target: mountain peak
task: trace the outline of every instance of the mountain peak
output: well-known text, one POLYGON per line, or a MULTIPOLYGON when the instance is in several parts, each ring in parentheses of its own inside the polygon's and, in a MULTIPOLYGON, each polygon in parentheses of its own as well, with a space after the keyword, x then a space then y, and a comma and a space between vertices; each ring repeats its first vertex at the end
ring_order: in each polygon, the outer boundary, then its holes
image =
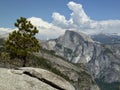
POLYGON ((66 30, 65 34, 64 35, 64 36, 68 36, 73 39, 75 37, 79 38, 79 40, 81 40, 89 42, 94 42, 89 35, 86 34, 81 32, 69 30, 66 30))

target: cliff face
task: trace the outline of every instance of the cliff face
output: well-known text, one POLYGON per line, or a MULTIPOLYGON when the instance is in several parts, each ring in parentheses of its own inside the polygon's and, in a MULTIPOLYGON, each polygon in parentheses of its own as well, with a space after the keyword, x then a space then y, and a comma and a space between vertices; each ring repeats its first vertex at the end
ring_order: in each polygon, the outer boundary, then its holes
POLYGON ((104 81, 109 83, 114 82, 120 82, 120 48, 119 44, 111 45, 104 45, 94 41, 88 36, 82 33, 80 33, 72 31, 67 30, 64 35, 54 40, 50 40, 46 42, 43 43, 43 48, 50 49, 48 50, 53 50, 57 53, 56 54, 61 56, 65 58, 71 62, 74 63, 83 63, 87 66, 89 70, 95 78, 98 78, 103 80, 104 81))
POLYGON ((70 61, 74 63, 86 63, 90 61, 93 55, 94 54, 90 52, 94 52, 94 41, 86 35, 82 33, 79 33, 71 31, 66 31, 65 35, 62 36, 57 39, 48 41, 47 44, 48 45, 43 45, 43 47, 48 49, 50 50, 54 50, 58 56, 59 55, 60 55, 64 57, 70 61))

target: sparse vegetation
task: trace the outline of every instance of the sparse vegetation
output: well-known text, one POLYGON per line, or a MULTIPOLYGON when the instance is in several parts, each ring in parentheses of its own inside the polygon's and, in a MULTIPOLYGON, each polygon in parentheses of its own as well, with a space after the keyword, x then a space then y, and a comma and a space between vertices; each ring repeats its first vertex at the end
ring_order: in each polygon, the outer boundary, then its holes
MULTIPOLYGON (((27 57, 27 61, 28 59, 29 61, 30 62, 26 61, 26 66, 29 67, 33 67, 42 68, 52 72, 62 77, 68 81, 70 81, 69 77, 65 75, 57 69, 54 67, 52 65, 50 61, 42 57, 38 57, 33 54, 32 54, 27 57)), ((16 58, 13 60, 10 59, 7 53, 2 53, 0 56, 0 63, 3 63, 5 65, 2 67, 8 67, 8 65, 10 69, 11 68, 21 67, 22 63, 22 61, 20 59, 16 58)))
POLYGON ((50 71, 60 76, 69 81, 70 81, 69 78, 70 77, 68 77, 61 72, 59 70, 52 66, 51 62, 48 60, 42 57, 38 57, 34 55, 31 55, 29 58, 30 62, 29 62, 28 66, 38 67, 49 70, 50 71))
POLYGON ((96 81, 99 86, 101 90, 119 90, 119 88, 120 82, 107 83, 106 83, 103 81, 99 79, 96 79, 96 81))
POLYGON ((113 54, 113 53, 109 48, 105 48, 104 53, 106 54, 111 53, 109 54, 113 54))
POLYGON ((55 55, 55 51, 51 50, 49 50, 41 48, 41 52, 45 52, 52 55, 55 55))
POLYGON ((56 48, 57 47, 60 49, 62 49, 62 45, 60 44, 56 44, 56 48))
POLYGON ((68 48, 64 47, 64 52, 70 54, 72 54, 72 50, 68 48))
POLYGON ((0 38, 0 46, 3 44, 4 40, 3 38, 0 38))
POLYGON ((57 55, 56 55, 54 50, 49 50, 41 48, 40 51, 43 52, 47 53, 54 56, 62 59, 67 61, 69 61, 64 58, 64 57, 57 55))

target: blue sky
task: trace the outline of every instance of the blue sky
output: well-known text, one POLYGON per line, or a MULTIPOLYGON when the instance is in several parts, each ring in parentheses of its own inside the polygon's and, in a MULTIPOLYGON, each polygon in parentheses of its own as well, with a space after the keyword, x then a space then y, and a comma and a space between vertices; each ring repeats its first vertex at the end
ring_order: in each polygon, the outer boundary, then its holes
MULTIPOLYGON (((0 27, 13 27, 13 22, 14 24, 15 20, 21 16, 28 18, 29 17, 39 17, 46 21, 51 22, 52 20, 52 18, 51 17, 53 12, 58 12, 65 16, 66 16, 67 19, 69 19, 70 15, 69 15, 71 11, 68 9, 66 4, 72 0, 0 0, 1 1, 0 4, 0 27)), ((91 18, 95 20, 99 20, 114 19, 120 19, 120 0, 73 0, 74 2, 82 4, 83 7, 87 15, 91 18)))
POLYGON ((54 38, 64 33, 66 29, 75 30, 87 33, 88 34, 93 34, 103 32, 108 33, 120 33, 120 0, 0 0, 0 33, 5 33, 11 31, 15 28, 14 26, 14 22, 16 22, 16 19, 22 16, 23 17, 25 17, 32 22, 32 24, 36 26, 39 30, 40 32, 40 36, 43 38, 54 38))

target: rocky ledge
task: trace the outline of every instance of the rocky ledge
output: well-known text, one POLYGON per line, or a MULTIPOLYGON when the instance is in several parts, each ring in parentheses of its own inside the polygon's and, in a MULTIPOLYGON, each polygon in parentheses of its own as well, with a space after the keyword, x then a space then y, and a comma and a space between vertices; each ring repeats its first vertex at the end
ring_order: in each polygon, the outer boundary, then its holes
POLYGON ((75 90, 73 86, 67 81, 61 77, 53 73, 43 69, 37 68, 27 67, 23 67, 25 68, 12 69, 0 68, 0 90, 75 90))

